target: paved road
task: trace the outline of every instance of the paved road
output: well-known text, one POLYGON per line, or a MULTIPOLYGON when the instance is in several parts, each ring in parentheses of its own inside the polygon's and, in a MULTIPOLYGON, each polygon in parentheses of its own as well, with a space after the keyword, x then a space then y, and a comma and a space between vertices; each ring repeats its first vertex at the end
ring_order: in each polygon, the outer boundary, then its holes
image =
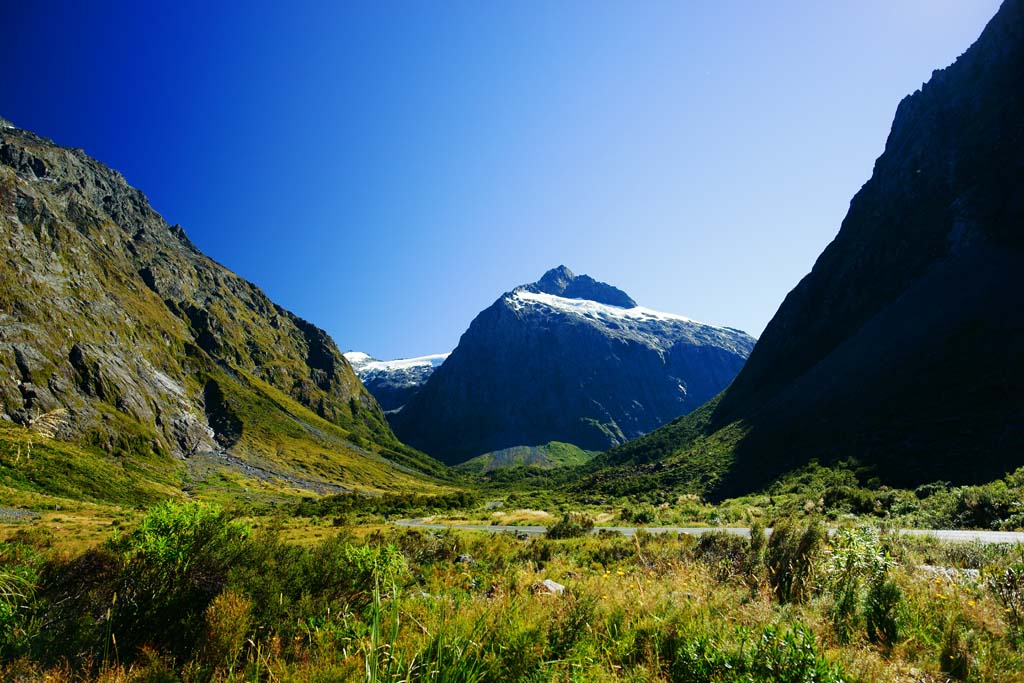
MULTIPOLYGON (((903 535, 933 537, 946 541, 975 541, 988 544, 997 543, 1024 543, 1024 532, 1010 532, 963 530, 946 530, 904 529, 899 531, 903 535)), ((523 533, 533 536, 545 534, 547 527, 541 526, 490 525, 462 524, 445 524, 428 522, 424 519, 396 520, 395 525, 428 529, 451 529, 471 531, 523 533)), ((750 537, 750 528, 724 527, 596 527, 595 532, 605 530, 632 536, 640 529, 653 534, 670 532, 697 536, 716 531, 721 531, 745 537, 750 537)))

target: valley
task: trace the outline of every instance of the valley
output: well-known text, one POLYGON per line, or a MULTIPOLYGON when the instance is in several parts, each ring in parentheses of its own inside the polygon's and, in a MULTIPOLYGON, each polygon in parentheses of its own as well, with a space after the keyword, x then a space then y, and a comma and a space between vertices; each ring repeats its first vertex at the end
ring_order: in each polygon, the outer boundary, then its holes
MULTIPOLYGON (((448 213, 431 216, 430 240, 388 241, 348 255, 310 246, 298 274, 271 260, 282 302, 296 298, 282 280, 310 277, 319 258, 345 283, 319 292, 328 304, 358 300, 366 319, 334 320, 338 340, 200 250, 181 226, 168 223, 122 174, 85 153, 0 118, 0 680, 20 683, 275 682, 451 683, 555 681, 661 683, 911 683, 1024 681, 1024 65, 1024 0, 1005 0, 974 44, 899 103, 881 154, 827 247, 785 297, 760 337, 717 323, 645 307, 619 287, 548 261, 521 280, 487 275, 457 312, 429 311, 462 331, 453 346, 374 304, 356 266, 395 269, 394 297, 434 297, 437 292, 409 292, 402 277, 441 257, 448 213), (380 359, 366 339, 391 324, 380 359), (423 355, 397 359, 399 344, 423 355)), ((759 282, 707 282, 687 293, 697 313, 724 288, 740 302, 759 282)), ((317 194, 336 198, 311 179, 308 197, 281 199, 278 229, 303 239, 288 213, 317 194)), ((640 249, 625 229, 621 258, 657 260, 658 239, 640 249)), ((381 169, 357 161, 359 184, 381 169)))

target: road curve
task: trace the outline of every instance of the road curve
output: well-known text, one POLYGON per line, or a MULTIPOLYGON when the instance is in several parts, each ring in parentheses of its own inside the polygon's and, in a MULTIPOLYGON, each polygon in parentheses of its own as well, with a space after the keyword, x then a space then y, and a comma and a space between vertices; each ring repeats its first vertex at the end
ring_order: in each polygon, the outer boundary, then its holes
MULTIPOLYGON (((899 534, 909 536, 932 537, 944 541, 978 542, 987 544, 1004 543, 1024 543, 1024 532, 1013 532, 974 530, 952 530, 900 529, 899 534)), ((450 529, 468 531, 480 531, 492 533, 522 533, 532 536, 537 536, 546 533, 548 527, 536 525, 532 526, 460 524, 445 524, 429 522, 424 518, 400 520, 393 522, 399 526, 439 530, 450 529)), ((614 526, 612 527, 595 527, 594 533, 602 531, 617 532, 631 538, 639 529, 654 534, 670 532, 697 536, 718 531, 750 538, 750 528, 728 527, 632 527, 614 526)))

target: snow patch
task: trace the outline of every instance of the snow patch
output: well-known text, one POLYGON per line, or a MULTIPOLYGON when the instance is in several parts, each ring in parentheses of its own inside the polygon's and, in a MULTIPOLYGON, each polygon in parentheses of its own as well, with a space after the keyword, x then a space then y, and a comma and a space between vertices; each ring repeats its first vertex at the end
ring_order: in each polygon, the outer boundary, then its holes
POLYGON ((364 374, 375 371, 390 371, 403 370, 420 367, 439 367, 451 353, 434 354, 411 358, 381 361, 373 358, 366 353, 353 351, 342 354, 349 360, 358 374, 364 374))
POLYGON ((519 302, 530 304, 538 304, 584 317, 600 319, 604 321, 625 320, 648 321, 676 321, 724 329, 717 326, 699 322, 681 315, 657 311, 640 306, 624 308, 581 299, 571 299, 549 294, 533 292, 525 290, 514 290, 513 295, 513 306, 519 311, 519 302))

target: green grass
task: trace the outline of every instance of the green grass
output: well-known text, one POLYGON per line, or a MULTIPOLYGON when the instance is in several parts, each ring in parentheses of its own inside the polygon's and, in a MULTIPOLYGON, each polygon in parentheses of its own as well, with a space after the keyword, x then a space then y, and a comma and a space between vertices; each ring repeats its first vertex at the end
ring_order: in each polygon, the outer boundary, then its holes
POLYGON ((605 535, 521 541, 507 535, 426 532, 368 526, 315 527, 298 543, 286 541, 284 527, 311 522, 236 519, 215 507, 165 503, 92 547, 71 553, 51 547, 43 534, 22 532, 0 544, 0 563, 11 585, 0 619, 0 678, 55 681, 232 680, 323 681, 643 681, 672 683, 800 681, 892 682, 912 680, 1024 681, 1024 658, 1019 625, 1024 557, 1019 549, 995 547, 976 560, 947 545, 893 537, 870 529, 850 530, 827 543, 799 523, 763 544, 725 536, 690 537, 605 535), (939 558, 951 569, 939 578, 916 567, 939 558), (959 571, 961 564, 985 563, 980 579, 959 571), (547 578, 565 586, 563 594, 547 593, 540 587, 547 578))
POLYGON ((733 465, 735 448, 746 432, 746 427, 740 423, 734 423, 709 434, 709 426, 721 394, 688 415, 683 416, 652 432, 601 454, 580 469, 573 490, 581 493, 587 491, 598 494, 625 496, 652 491, 662 492, 666 496, 685 494, 712 495, 733 465))
POLYGON ((149 505, 169 496, 180 496, 183 465, 169 456, 153 452, 139 452, 129 456, 113 455, 102 449, 91 446, 81 446, 40 437, 23 428, 0 423, 0 491, 4 492, 4 502, 45 509, 61 502, 76 504, 84 502, 136 507, 149 505))
POLYGON ((436 475, 445 473, 442 465, 396 442, 394 447, 382 446, 364 437, 359 428, 348 430, 321 417, 280 391, 255 377, 238 371, 238 380, 220 382, 226 404, 242 425, 239 442, 230 449, 248 462, 285 475, 369 491, 429 490, 438 488, 439 484, 430 480, 424 470, 436 475))

